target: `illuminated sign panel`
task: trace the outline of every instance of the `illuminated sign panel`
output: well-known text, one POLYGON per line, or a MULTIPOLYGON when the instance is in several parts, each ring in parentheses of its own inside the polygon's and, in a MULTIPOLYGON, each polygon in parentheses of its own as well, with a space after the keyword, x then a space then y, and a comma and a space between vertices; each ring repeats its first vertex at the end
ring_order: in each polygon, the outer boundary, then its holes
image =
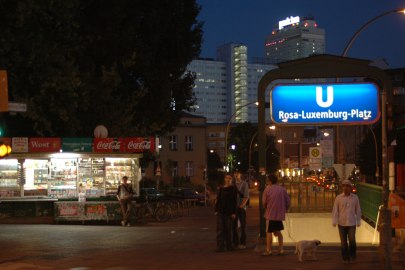
POLYGON ((319 84, 297 85, 277 85, 270 93, 270 112, 272 120, 276 123, 289 124, 369 124, 376 122, 380 118, 379 103, 379 92, 377 86, 371 83, 361 83, 345 84, 319 84))
POLYGON ((298 16, 294 17, 290 16, 291 17, 287 17, 285 20, 279 21, 279 30, 283 29, 286 26, 291 25, 297 23, 301 22, 300 21, 300 17, 298 16))

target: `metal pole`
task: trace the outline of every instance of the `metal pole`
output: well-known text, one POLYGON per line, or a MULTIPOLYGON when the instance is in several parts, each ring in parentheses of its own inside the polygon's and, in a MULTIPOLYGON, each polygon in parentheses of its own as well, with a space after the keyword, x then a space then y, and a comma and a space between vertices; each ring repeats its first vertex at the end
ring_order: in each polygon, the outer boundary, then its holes
POLYGON ((388 270, 392 269, 391 258, 392 243, 391 226, 391 212, 388 207, 389 191, 388 170, 387 147, 387 126, 386 111, 387 93, 385 88, 381 93, 382 121, 382 164, 383 198, 383 206, 381 210, 383 219, 381 226, 382 227, 380 237, 380 250, 383 255, 383 263, 384 269, 388 270))
POLYGON ((248 166, 249 164, 249 170, 251 167, 251 154, 253 142, 256 137, 258 133, 257 131, 252 137, 251 142, 250 140, 249 153, 249 161, 248 166))
POLYGON ((346 46, 343 51, 342 56, 347 56, 347 54, 352 45, 355 40, 363 30, 364 30, 372 23, 380 18, 390 14, 397 13, 404 13, 405 15, 405 9, 401 8, 403 9, 397 9, 385 12, 373 18, 360 27, 351 38, 346 46))

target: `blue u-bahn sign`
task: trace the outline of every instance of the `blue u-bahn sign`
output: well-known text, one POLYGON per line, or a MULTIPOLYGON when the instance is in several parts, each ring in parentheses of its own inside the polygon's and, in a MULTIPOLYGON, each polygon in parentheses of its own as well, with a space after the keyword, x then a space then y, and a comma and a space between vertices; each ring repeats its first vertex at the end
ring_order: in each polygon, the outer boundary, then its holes
POLYGON ((276 123, 297 125, 302 124, 311 124, 315 125, 322 124, 370 124, 376 122, 380 118, 379 101, 379 92, 377 86, 372 83, 338 83, 334 84, 277 85, 270 93, 270 112, 272 120, 276 123))

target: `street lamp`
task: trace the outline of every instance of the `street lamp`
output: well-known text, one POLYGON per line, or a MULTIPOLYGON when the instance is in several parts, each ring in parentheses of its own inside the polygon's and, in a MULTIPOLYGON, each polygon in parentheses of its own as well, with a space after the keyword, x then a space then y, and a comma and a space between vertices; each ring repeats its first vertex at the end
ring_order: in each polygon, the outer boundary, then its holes
MULTIPOLYGON (((382 133, 381 137, 382 145, 382 164, 383 186, 383 206, 380 210, 384 221, 381 230, 380 239, 380 244, 383 256, 383 261, 384 269, 392 269, 391 260, 392 247, 391 230, 391 212, 388 206, 389 193, 388 174, 387 146, 387 134, 386 111, 387 94, 386 91, 382 91, 381 96, 381 105, 382 127, 382 133)), ((388 15, 392 14, 401 13, 405 14, 405 8, 390 10, 372 18, 357 30, 348 43, 343 51, 342 56, 346 56, 353 43, 360 33, 364 30, 371 24, 377 20, 388 15)))
POLYGON ((346 57, 348 52, 352 45, 355 40, 363 30, 364 30, 371 24, 375 21, 383 17, 388 15, 397 13, 401 13, 405 14, 405 9, 403 8, 399 9, 397 9, 388 11, 376 16, 367 22, 356 31, 347 44, 343 51, 342 56, 346 57))
POLYGON ((250 105, 254 104, 258 105, 259 103, 256 101, 252 102, 250 102, 239 107, 239 109, 234 112, 231 116, 229 120, 226 128, 225 137, 225 154, 224 161, 226 170, 228 170, 228 139, 229 129, 233 118, 239 114, 241 113, 241 109, 250 105))

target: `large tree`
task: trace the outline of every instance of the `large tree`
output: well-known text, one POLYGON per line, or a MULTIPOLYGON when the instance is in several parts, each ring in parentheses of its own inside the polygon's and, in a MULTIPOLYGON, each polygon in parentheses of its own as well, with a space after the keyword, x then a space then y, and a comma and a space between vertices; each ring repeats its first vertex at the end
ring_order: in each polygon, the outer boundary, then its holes
POLYGON ((26 113, 8 117, 8 136, 27 136, 31 135, 52 136, 92 136, 93 129, 101 123, 108 128, 110 136, 145 136, 153 134, 163 134, 177 124, 182 110, 189 110, 195 102, 192 93, 195 78, 185 70, 187 65, 199 55, 202 36, 202 24, 196 20, 200 8, 194 1, 148 0, 71 0, 67 1, 53 0, 0 0, 0 68, 7 70, 9 83, 9 100, 27 103, 28 109, 26 113))
MULTIPOLYGON (((249 122, 243 122, 245 123, 240 123, 230 129, 228 145, 235 145, 235 150, 229 150, 228 154, 232 155, 233 169, 238 169, 245 172, 249 169, 249 161, 250 159, 250 164, 257 173, 258 171, 258 151, 260 146, 258 146, 257 126, 249 122)), ((266 172, 275 172, 279 167, 279 153, 275 145, 275 137, 269 134, 266 134, 266 172)))

